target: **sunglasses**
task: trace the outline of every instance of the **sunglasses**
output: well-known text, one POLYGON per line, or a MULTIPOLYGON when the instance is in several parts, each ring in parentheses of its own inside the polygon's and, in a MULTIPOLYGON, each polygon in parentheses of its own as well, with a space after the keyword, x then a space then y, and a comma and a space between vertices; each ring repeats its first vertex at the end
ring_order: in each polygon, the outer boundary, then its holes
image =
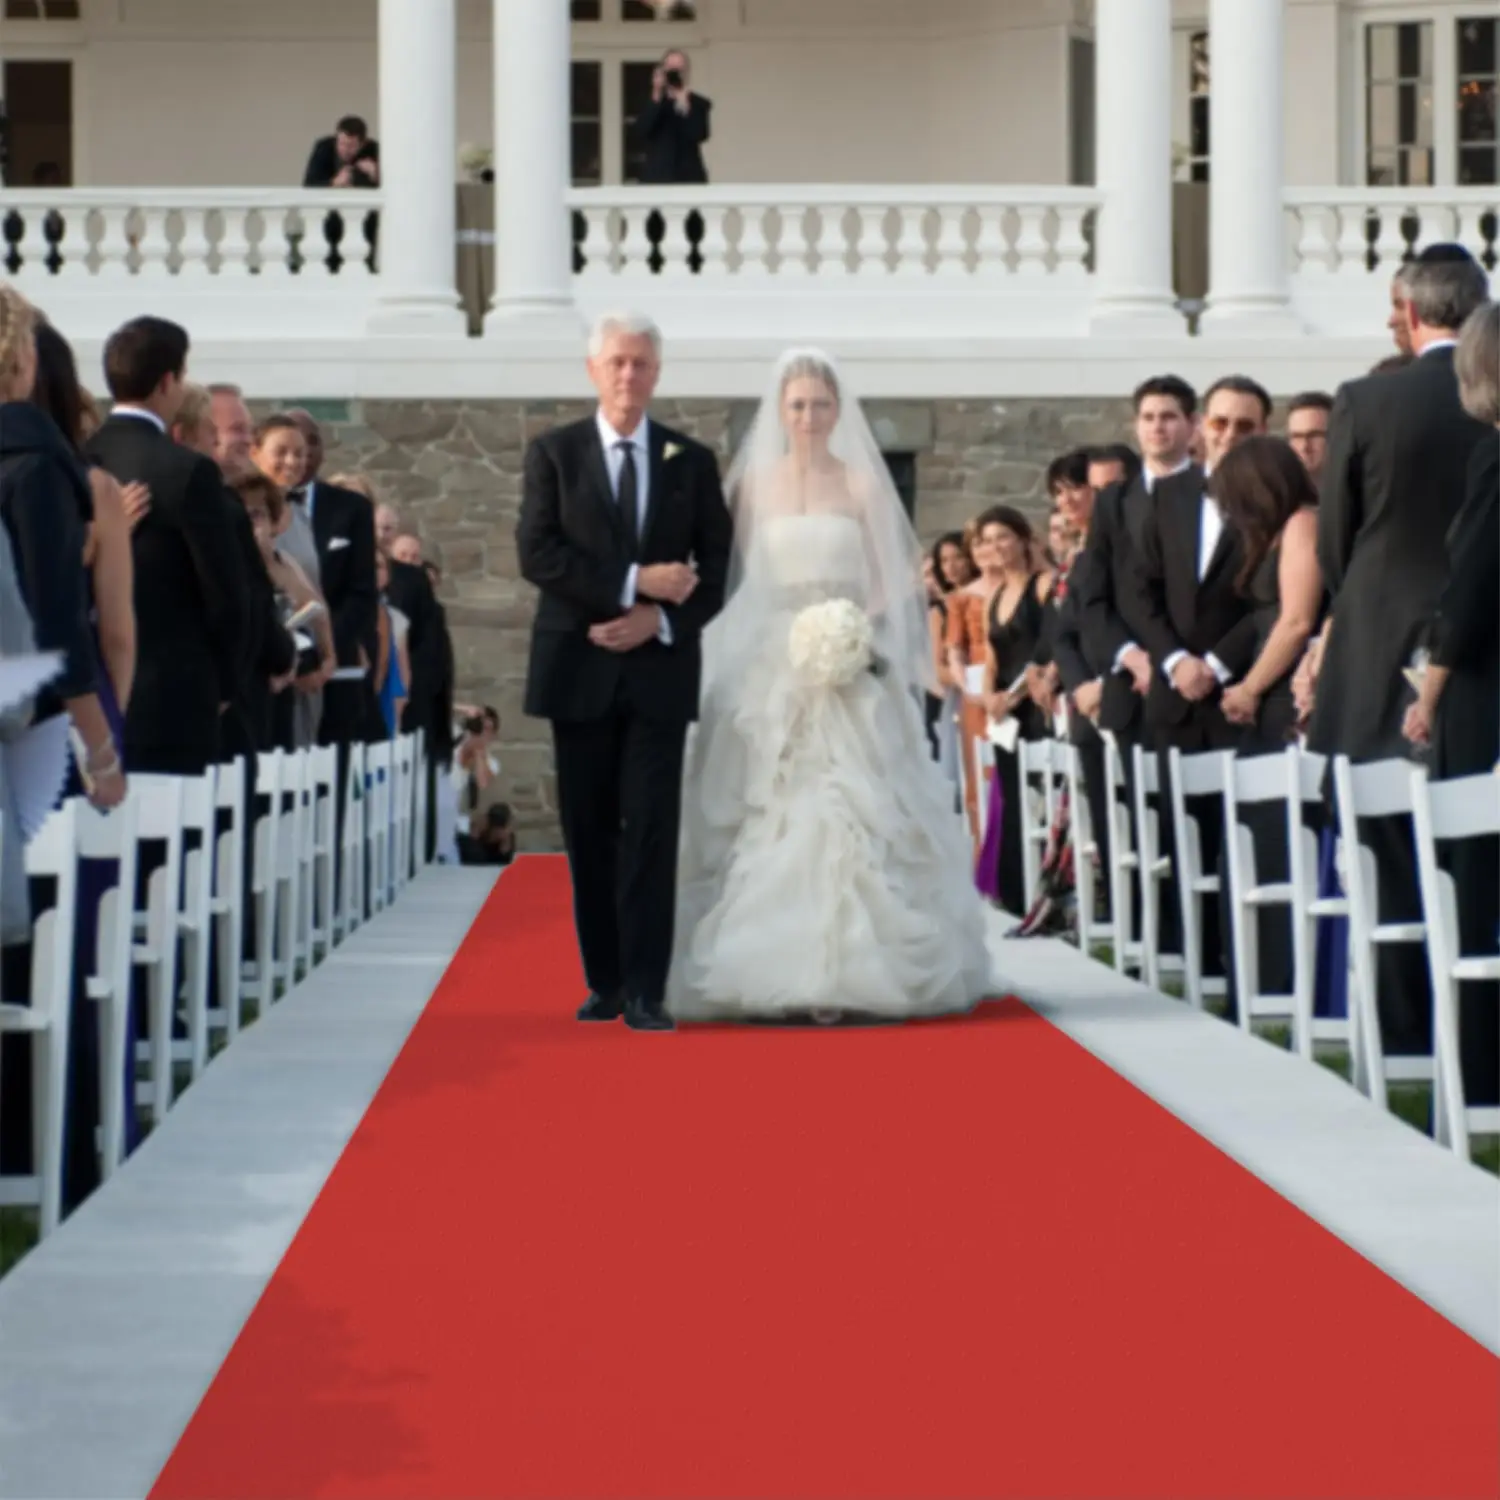
POLYGON ((1220 415, 1206 419, 1205 425, 1216 434, 1222 434, 1232 430, 1236 436, 1245 436, 1254 435, 1259 429, 1258 424, 1251 419, 1245 418, 1231 419, 1220 415))

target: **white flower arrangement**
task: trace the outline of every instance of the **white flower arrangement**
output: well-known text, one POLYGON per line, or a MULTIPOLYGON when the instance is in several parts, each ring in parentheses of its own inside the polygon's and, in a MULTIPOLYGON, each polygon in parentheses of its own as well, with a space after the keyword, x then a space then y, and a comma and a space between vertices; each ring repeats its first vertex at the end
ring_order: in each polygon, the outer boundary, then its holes
POLYGON ((683 445, 675 442, 668 442, 665 446, 663 452, 663 462, 669 461, 684 451, 683 445))
POLYGON ((459 166, 473 178, 478 178, 482 172, 492 165, 492 153, 489 147, 466 141, 461 147, 459 153, 459 166))
POLYGON ((866 612, 848 599, 832 599, 803 608, 793 620, 789 634, 788 649, 790 662, 798 677, 807 685, 826 688, 846 687, 873 665, 873 632, 866 612))

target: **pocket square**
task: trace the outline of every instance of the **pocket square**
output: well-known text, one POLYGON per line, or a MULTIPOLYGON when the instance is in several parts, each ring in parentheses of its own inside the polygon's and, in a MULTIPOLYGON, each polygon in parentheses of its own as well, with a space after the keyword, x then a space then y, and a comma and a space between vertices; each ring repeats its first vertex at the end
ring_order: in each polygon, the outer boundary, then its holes
POLYGON ((346 548, 351 545, 350 539, 346 537, 332 537, 328 544, 328 551, 331 552, 346 548))

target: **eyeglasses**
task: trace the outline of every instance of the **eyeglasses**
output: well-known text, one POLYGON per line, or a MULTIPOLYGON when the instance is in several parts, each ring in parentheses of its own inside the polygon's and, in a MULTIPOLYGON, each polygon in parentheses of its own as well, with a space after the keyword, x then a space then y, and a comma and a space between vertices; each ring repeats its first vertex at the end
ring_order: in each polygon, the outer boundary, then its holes
POLYGON ((1259 425, 1250 418, 1230 418, 1222 416, 1206 418, 1205 426, 1214 433, 1221 435, 1232 430, 1236 436, 1245 436, 1254 435, 1259 429, 1259 425))

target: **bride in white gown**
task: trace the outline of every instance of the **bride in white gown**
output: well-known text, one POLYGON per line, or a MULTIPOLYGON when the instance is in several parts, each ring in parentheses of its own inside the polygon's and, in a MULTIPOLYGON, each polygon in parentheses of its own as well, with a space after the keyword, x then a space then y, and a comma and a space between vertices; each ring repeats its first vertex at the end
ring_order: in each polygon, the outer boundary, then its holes
POLYGON ((674 952, 666 1006, 677 1019, 908 1017, 966 1011, 991 990, 982 905, 970 879, 971 845, 948 783, 930 755, 919 704, 934 674, 918 544, 867 422, 826 355, 797 350, 785 356, 726 482, 735 516, 736 544, 727 606, 705 633, 701 714, 687 754, 674 952))

